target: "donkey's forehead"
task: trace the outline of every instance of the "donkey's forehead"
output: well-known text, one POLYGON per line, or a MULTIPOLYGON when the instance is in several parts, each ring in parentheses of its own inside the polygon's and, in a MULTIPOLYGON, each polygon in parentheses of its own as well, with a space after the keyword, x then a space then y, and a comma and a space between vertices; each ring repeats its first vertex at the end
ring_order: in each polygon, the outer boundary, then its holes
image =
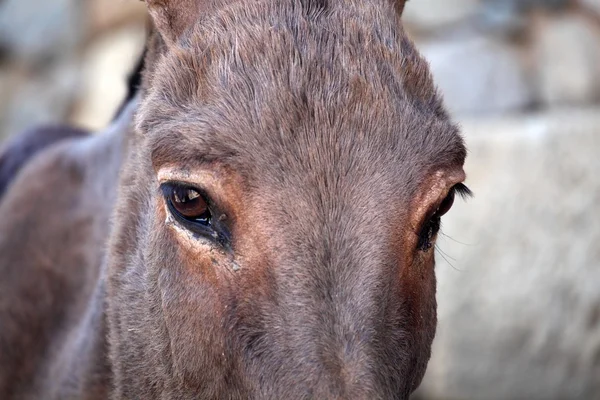
POLYGON ((365 165, 360 170, 377 168, 381 162, 423 170, 433 169, 434 165, 462 164, 465 154, 462 140, 448 120, 432 82, 427 66, 403 31, 392 8, 387 14, 367 1, 359 8, 352 7, 333 9, 316 17, 303 13, 301 9, 287 9, 284 2, 247 4, 242 13, 233 7, 216 13, 213 17, 202 21, 185 39, 180 46, 169 51, 156 70, 153 88, 146 98, 138 118, 140 128, 149 134, 151 149, 156 159, 168 161, 199 159, 219 159, 241 157, 247 169, 254 165, 266 172, 268 165, 255 165, 261 161, 279 169, 285 163, 314 167, 315 158, 365 165))

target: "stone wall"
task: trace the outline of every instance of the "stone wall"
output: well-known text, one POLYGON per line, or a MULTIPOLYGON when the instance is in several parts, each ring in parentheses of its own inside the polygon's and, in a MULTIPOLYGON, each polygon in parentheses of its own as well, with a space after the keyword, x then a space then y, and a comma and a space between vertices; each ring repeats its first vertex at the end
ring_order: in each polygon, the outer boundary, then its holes
POLYGON ((457 114, 482 115, 511 112, 522 112, 555 107, 597 104, 600 98, 600 0, 575 1, 553 0, 411 0, 406 7, 405 23, 425 57, 429 59, 433 73, 450 109, 457 114))
POLYGON ((0 139, 33 125, 66 121, 94 129, 102 128, 110 119, 125 91, 124 79, 142 49, 144 43, 146 14, 144 4, 135 0, 1 0, 0 5, 0 139))

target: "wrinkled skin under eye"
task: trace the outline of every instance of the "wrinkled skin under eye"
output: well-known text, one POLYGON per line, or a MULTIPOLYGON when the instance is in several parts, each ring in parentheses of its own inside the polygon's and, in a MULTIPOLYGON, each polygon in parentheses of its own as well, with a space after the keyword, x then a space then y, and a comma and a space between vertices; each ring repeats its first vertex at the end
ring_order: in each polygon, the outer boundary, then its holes
POLYGON ((417 248, 422 251, 427 251, 432 247, 434 238, 440 230, 441 224, 441 217, 449 211, 454 203, 455 197, 457 193, 463 197, 468 197, 472 195, 470 190, 463 184, 457 184, 450 190, 448 194, 440 204, 433 214, 425 222, 419 234, 419 239, 417 248))

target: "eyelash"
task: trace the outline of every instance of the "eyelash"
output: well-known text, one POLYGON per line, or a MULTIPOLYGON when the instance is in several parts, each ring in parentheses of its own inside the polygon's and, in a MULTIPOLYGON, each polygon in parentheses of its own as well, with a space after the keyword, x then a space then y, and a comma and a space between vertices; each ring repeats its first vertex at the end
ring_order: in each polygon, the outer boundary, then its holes
MULTIPOLYGON (((420 230, 418 243, 417 245, 417 249, 425 252, 429 250, 433 245, 432 241, 435 235, 440 231, 441 225, 441 218, 450 208, 441 214, 438 214, 437 210, 432 216, 428 218, 420 230)), ((450 191, 444 200, 458 195, 462 198, 469 198, 473 195, 470 189, 464 184, 460 183, 451 188, 450 191)))

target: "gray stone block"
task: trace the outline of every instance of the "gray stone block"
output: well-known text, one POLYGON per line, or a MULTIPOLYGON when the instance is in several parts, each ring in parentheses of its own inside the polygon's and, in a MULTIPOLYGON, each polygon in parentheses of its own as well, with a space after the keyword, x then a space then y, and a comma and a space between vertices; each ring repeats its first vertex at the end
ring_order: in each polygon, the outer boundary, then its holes
POLYGON ((547 18, 539 22, 536 27, 535 58, 537 65, 537 74, 538 96, 543 104, 551 106, 588 104, 600 99, 600 28, 592 23, 589 19, 577 14, 567 14, 547 18))
POLYGON ((525 64, 518 50, 503 41, 481 36, 470 36, 462 39, 432 41, 419 44, 421 52, 429 62, 435 81, 444 97, 445 103, 451 112, 461 114, 469 114, 501 112, 523 109, 532 102, 532 90, 527 78, 527 72, 525 64))

